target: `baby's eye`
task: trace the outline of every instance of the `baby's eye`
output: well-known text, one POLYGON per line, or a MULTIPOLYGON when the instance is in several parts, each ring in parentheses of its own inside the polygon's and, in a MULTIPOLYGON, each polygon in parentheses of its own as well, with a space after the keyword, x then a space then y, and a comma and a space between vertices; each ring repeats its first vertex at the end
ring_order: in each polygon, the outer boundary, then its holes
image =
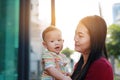
POLYGON ((60 38, 58 41, 62 41, 60 38))
POLYGON ((78 37, 82 37, 84 36, 80 36, 78 37))
POLYGON ((55 41, 51 41, 49 42, 53 42, 55 41))

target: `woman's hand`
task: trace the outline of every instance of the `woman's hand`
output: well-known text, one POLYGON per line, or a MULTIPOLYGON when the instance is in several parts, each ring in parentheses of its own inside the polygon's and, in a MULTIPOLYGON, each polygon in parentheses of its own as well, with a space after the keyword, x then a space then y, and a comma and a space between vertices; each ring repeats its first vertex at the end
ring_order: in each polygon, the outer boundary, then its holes
POLYGON ((62 80, 72 80, 69 76, 65 76, 62 80))

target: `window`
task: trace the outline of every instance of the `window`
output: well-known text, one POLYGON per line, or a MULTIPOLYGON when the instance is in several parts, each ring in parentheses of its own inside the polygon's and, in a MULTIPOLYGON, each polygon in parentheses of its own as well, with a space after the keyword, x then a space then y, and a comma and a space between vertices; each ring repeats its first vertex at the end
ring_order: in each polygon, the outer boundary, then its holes
POLYGON ((19 45, 18 46, 19 37, 18 39, 19 29, 19 0, 13 0, 15 1, 9 0, 1 0, 0 3, 0 80, 17 80, 18 73, 17 71, 18 55, 18 47, 19 45))

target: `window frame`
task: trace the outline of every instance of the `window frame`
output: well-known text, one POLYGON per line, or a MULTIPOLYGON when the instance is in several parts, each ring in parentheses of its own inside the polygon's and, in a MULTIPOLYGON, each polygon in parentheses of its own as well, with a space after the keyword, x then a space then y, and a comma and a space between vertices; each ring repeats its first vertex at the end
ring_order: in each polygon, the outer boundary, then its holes
POLYGON ((19 24, 19 42, 18 57, 18 80, 29 80, 29 28, 30 20, 29 22, 30 18, 29 16, 30 14, 30 0, 20 0, 20 9, 19 24))

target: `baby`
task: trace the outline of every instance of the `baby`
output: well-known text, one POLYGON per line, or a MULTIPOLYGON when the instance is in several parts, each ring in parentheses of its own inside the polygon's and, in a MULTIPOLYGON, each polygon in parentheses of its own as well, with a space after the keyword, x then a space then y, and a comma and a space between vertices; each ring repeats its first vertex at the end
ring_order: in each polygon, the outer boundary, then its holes
POLYGON ((43 45, 46 49, 47 50, 43 53, 42 58, 43 72, 41 76, 41 80, 73 80, 68 76, 67 75, 66 65, 68 62, 66 61, 68 61, 66 56, 63 54, 61 54, 61 51, 63 47, 63 45, 64 39, 63 41, 61 31, 54 26, 50 26, 48 27, 43 31, 42 35, 43 41, 43 45))

